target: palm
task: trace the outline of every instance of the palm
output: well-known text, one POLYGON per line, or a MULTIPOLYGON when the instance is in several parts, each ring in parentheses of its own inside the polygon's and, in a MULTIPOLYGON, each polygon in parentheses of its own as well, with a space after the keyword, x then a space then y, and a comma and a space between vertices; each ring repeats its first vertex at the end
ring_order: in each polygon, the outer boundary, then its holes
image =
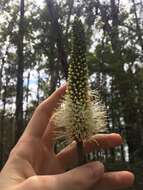
MULTIPOLYGON (((29 173, 33 173, 34 170, 35 175, 40 175, 55 174, 59 173, 64 172, 64 170, 60 162, 57 158, 56 155, 53 150, 50 151, 47 147, 43 140, 39 140, 38 138, 33 138, 31 137, 20 142, 17 146, 17 150, 21 150, 23 151, 18 151, 18 154, 20 154, 20 159, 22 159, 26 160, 24 161, 29 163, 29 171, 30 170, 32 169, 33 171, 29 173)), ((23 170, 27 170, 28 168, 23 168, 23 170)), ((26 176, 29 177, 31 176, 26 176)))

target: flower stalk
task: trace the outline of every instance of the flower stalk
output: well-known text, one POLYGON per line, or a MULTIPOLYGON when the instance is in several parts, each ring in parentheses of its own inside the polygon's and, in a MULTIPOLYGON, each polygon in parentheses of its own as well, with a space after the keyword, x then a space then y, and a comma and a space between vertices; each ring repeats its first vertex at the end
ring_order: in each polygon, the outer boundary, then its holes
POLYGON ((105 127, 105 112, 101 104, 98 99, 98 95, 94 95, 94 101, 93 98, 93 94, 90 88, 88 81, 88 68, 86 58, 86 43, 85 36, 84 27, 81 20, 76 16, 72 26, 72 42, 71 61, 69 66, 67 86, 67 91, 63 102, 55 114, 55 124, 58 129, 59 137, 64 137, 68 143, 73 142, 71 141, 76 141, 77 145, 77 149, 79 160, 78 166, 85 163, 84 142, 90 140, 93 135, 98 133, 101 128, 105 127))

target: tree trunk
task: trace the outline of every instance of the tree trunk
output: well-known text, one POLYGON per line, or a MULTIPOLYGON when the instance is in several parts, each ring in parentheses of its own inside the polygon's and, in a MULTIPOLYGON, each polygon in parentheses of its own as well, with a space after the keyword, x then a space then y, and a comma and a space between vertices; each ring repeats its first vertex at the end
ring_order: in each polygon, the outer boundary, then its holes
POLYGON ((40 62, 38 59, 38 63, 37 74, 37 90, 36 95, 37 101, 36 99, 37 103, 37 107, 39 105, 40 99, 40 72, 39 65, 40 67, 40 62))
POLYGON ((19 31, 18 36, 17 53, 17 77, 16 98, 16 112, 15 114, 16 118, 15 141, 16 142, 17 142, 23 131, 23 81, 24 63, 24 59, 23 50, 24 46, 23 42, 24 38, 24 29, 25 31, 24 24, 24 0, 21 0, 20 3, 20 14, 19 31))
POLYGON ((62 28, 58 21, 59 18, 58 17, 57 12, 54 6, 53 1, 49 0, 46 0, 47 5, 48 7, 48 11, 50 12, 48 12, 50 17, 52 26, 54 33, 54 34, 56 37, 56 44, 57 44, 59 60, 60 60, 62 67, 64 76, 67 80, 68 71, 67 73, 68 69, 67 56, 65 49, 66 49, 65 44, 65 40, 63 34, 62 28))
POLYGON ((6 77, 5 85, 3 87, 3 91, 4 89, 2 97, 3 108, 1 113, 0 122, 0 159, 1 163, 0 164, 0 168, 3 166, 5 158, 4 157, 4 138, 5 140, 4 135, 4 122, 5 120, 6 106, 7 90, 9 80, 7 76, 6 77))
POLYGON ((59 76, 60 65, 58 64, 58 60, 55 60, 55 53, 56 51, 54 38, 53 40, 52 35, 53 30, 51 30, 51 38, 49 44, 50 44, 49 53, 49 76, 50 76, 48 88, 49 90, 49 95, 50 95, 55 91, 57 84, 57 83, 59 76))
POLYGON ((2 77, 4 65, 5 62, 3 57, 2 59, 2 62, 0 70, 0 96, 1 98, 1 94, 2 84, 2 77))
POLYGON ((26 92, 26 104, 25 117, 25 126, 27 123, 28 113, 29 99, 29 90, 30 76, 30 70, 28 73, 27 79, 26 92))

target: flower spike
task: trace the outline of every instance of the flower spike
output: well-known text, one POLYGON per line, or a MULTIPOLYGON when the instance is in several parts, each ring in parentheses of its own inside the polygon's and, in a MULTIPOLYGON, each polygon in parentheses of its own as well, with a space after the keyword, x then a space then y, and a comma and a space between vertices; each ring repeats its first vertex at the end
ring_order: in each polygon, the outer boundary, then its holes
POLYGON ((86 58, 86 45, 84 27, 81 21, 78 17, 75 17, 72 27, 72 42, 71 61, 69 67, 68 74, 67 89, 64 101, 58 109, 55 114, 55 125, 59 134, 59 138, 63 136, 68 143, 73 141, 82 142, 87 141, 91 139, 92 135, 99 133, 101 129, 105 128, 106 122, 106 115, 104 110, 104 106, 101 104, 97 95, 93 95, 88 82, 88 68, 86 58))

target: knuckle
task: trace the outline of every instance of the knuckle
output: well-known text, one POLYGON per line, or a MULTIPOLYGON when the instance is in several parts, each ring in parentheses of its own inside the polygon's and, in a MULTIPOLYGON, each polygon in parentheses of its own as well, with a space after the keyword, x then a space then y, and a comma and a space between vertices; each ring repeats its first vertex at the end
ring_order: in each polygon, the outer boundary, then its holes
POLYGON ((41 184, 39 179, 38 176, 34 176, 30 177, 27 181, 27 187, 30 187, 36 190, 37 189, 41 187, 41 184))
POLYGON ((96 179, 97 175, 97 172, 95 167, 94 166, 94 165, 89 164, 86 166, 88 170, 88 173, 89 179, 94 180, 92 179, 96 179))
POLYGON ((37 112, 41 111, 45 111, 45 110, 47 106, 47 104, 45 102, 45 100, 43 101, 37 106, 36 110, 37 112))
POLYGON ((40 189, 44 190, 48 187, 47 182, 47 180, 39 177, 40 176, 35 176, 31 177, 31 179, 29 181, 30 186, 29 184, 29 186, 33 188, 35 190, 40 190, 40 189))
POLYGON ((40 103, 37 107, 35 111, 37 113, 42 113, 45 114, 43 113, 47 114, 47 112, 49 109, 50 104, 51 100, 50 102, 51 97, 49 95, 49 97, 40 103))
POLYGON ((35 175, 36 176, 32 176, 32 177, 28 179, 29 187, 33 187, 31 188, 35 190, 40 190, 40 189, 44 190, 48 189, 49 190, 51 189, 49 183, 50 185, 49 181, 51 181, 48 176, 44 177, 40 177, 35 175))
POLYGON ((85 166, 86 172, 83 177, 84 178, 79 178, 75 179, 75 185, 77 189, 83 189, 81 188, 85 189, 89 189, 92 188, 95 184, 95 180, 97 177, 96 171, 94 167, 91 165, 89 164, 85 166), (86 176, 86 181, 85 179, 86 176))

